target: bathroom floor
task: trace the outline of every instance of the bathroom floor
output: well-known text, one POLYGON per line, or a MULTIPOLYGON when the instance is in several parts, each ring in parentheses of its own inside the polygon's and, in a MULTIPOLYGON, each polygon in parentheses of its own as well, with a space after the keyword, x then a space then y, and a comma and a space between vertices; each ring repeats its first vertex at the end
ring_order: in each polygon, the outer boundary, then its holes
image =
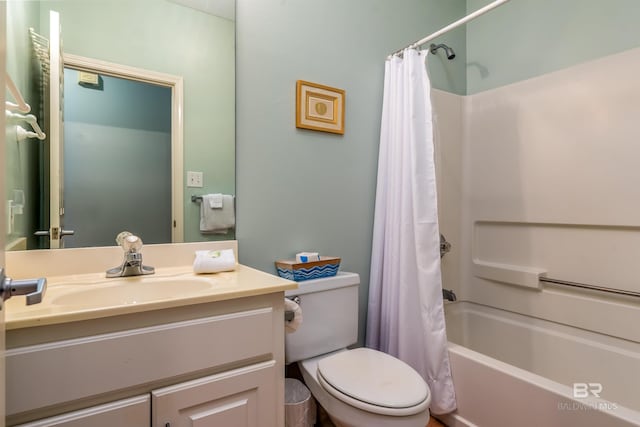
POLYGON ((432 417, 431 417, 427 427, 447 427, 439 421, 432 417))
MULTIPOLYGON (((316 427, 335 427, 324 410, 320 405, 317 405, 318 413, 317 421, 316 427)), ((437 420, 435 418, 431 417, 429 422, 426 427, 447 427, 437 420)))

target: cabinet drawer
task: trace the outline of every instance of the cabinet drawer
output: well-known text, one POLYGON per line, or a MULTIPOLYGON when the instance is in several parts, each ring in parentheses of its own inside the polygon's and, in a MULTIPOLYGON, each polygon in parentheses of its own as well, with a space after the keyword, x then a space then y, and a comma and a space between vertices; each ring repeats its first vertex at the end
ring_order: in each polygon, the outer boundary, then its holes
POLYGON ((6 352, 7 386, 7 414, 11 415, 48 406, 76 400, 207 369, 242 360, 271 354, 273 347, 273 309, 269 307, 204 318, 50 343, 12 349, 6 352))
POLYGON ((89 426, 94 427, 138 427, 150 425, 150 416, 151 406, 149 393, 141 396, 122 400, 60 415, 17 426, 18 427, 85 427, 89 426))
POLYGON ((161 389, 152 392, 152 427, 195 427, 218 426, 249 427, 275 427, 278 401, 276 397, 276 376, 275 361, 270 361, 179 384, 161 389))

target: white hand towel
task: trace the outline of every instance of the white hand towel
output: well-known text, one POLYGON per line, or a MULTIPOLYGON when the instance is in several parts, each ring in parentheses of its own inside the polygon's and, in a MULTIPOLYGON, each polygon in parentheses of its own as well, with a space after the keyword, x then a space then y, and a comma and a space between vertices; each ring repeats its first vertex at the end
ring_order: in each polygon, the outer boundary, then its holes
POLYGON ((292 333, 296 331, 298 327, 302 324, 303 320, 302 310, 300 306, 295 302, 285 297, 285 311, 293 311, 294 315, 293 319, 289 321, 285 321, 285 329, 286 333, 292 333))
POLYGON ((221 272, 226 271, 233 271, 236 267, 235 256, 232 249, 226 249, 224 250, 206 250, 196 251, 196 254, 193 266, 194 271, 196 274, 221 272))
POLYGON ((210 209, 219 209, 223 208, 223 195, 220 193, 216 193, 214 194, 208 195, 210 209))
POLYGON ((222 195, 222 208, 211 208, 213 199, 215 204, 216 194, 207 194, 202 196, 203 198, 200 208, 201 212, 200 221, 200 232, 205 234, 209 233, 220 234, 226 234, 230 228, 235 227, 235 220, 234 195, 222 195))

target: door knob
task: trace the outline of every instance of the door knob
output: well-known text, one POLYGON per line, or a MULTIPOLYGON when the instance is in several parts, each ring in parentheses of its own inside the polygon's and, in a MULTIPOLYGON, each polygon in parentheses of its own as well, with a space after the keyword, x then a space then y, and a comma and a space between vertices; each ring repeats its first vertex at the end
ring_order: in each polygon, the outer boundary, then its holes
POLYGON ((41 302, 46 290, 47 280, 43 276, 43 278, 19 280, 14 280, 6 276, 4 270, 0 268, 0 290, 3 301, 8 299, 16 295, 26 295, 26 305, 37 304, 41 302))
POLYGON ((54 239, 59 239, 65 236, 72 235, 76 234, 74 230, 66 230, 58 228, 54 228, 50 231, 51 230, 43 230, 37 231, 33 234, 36 236, 44 236, 51 237, 53 233, 54 239))

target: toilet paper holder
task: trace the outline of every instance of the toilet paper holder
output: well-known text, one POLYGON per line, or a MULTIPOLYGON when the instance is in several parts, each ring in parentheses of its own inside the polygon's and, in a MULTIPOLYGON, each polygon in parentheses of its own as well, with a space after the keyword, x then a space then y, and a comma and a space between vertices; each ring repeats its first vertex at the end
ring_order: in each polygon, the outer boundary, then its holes
MULTIPOLYGON (((295 316, 294 312, 290 310, 286 310, 284 314, 285 320, 287 322, 289 322, 293 320, 295 316)), ((294 296, 296 297, 285 297, 288 299, 296 303, 296 304, 300 304, 301 300, 299 296, 294 296)))

